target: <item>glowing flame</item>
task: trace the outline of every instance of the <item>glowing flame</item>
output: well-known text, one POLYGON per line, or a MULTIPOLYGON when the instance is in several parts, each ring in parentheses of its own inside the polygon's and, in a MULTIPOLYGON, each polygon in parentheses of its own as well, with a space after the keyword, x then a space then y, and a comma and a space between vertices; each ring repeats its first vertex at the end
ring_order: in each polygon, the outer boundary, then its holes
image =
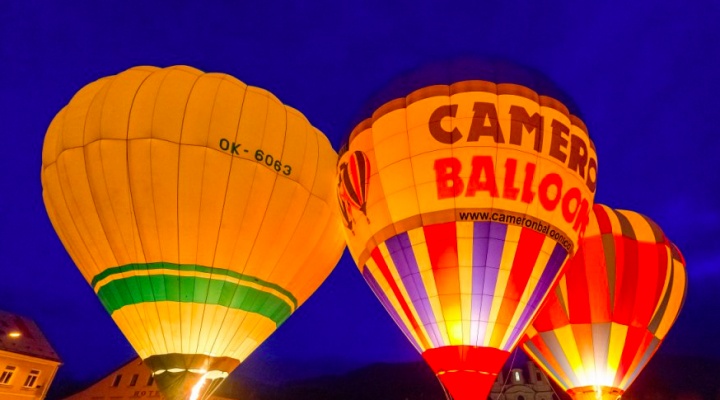
POLYGON ((200 391, 206 382, 207 378, 206 380, 207 373, 203 374, 199 381, 193 386, 189 400, 197 400, 199 399, 200 391))

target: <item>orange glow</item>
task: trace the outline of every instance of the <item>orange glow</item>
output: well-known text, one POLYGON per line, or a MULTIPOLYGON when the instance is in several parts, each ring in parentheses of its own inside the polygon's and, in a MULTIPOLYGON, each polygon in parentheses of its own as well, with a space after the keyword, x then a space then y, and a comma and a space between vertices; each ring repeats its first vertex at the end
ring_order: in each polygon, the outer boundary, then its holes
POLYGON ((22 336, 20 332, 14 331, 8 334, 9 337, 14 338, 18 338, 22 336))
POLYGON ((624 391, 616 388, 594 385, 596 386, 589 386, 571 389, 567 392, 573 400, 620 400, 624 391))
POLYGON ((193 386, 189 400, 196 400, 199 398, 200 392, 203 386, 205 385, 206 381, 207 373, 203 374, 199 381, 193 386))

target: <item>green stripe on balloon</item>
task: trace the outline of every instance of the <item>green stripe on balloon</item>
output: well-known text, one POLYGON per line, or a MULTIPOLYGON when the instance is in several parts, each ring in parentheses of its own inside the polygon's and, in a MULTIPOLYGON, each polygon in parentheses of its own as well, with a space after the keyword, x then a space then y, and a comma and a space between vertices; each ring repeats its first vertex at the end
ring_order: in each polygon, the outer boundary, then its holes
POLYGON ((134 276, 114 280, 102 286, 98 292, 98 296, 107 311, 111 314, 124 306, 147 302, 172 301, 176 302, 218 305, 254 313, 264 316, 275 322, 278 327, 292 314, 291 306, 285 301, 274 294, 250 287, 222 280, 161 274, 158 275, 134 276), (127 290, 130 286, 137 290, 127 290))
POLYGON ((108 268, 93 278, 91 285, 95 290, 100 281, 110 276, 127 272, 136 271, 143 271, 164 269, 168 270, 185 271, 193 271, 212 274, 218 276, 226 276, 249 282, 271 289, 275 290, 287 296, 293 302, 294 308, 298 307, 297 300, 291 292, 274 283, 262 280, 253 276, 241 274, 237 272, 225 269, 208 267, 199 265, 189 264, 178 264, 163 262, 157 262, 155 263, 134 263, 116 267, 108 268))

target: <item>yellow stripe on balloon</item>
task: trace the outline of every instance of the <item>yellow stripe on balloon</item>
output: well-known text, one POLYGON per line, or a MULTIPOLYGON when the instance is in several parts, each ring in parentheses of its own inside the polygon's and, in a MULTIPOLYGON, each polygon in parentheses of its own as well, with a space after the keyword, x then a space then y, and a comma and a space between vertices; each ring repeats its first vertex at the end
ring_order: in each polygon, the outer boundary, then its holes
POLYGON ((675 267, 671 249, 669 246, 664 246, 662 250, 665 250, 665 256, 669 260, 673 260, 673 262, 668 269, 663 283, 662 291, 659 296, 660 301, 658 301, 651 318, 652 322, 663 305, 663 300, 668 293, 674 289, 672 279, 674 279, 677 272, 675 267))
POLYGON ((614 210, 606 206, 602 205, 599 205, 605 209, 605 214, 608 218, 610 222, 611 226, 611 231, 614 232, 622 232, 622 229, 618 215, 614 210))
POLYGON ((505 332, 500 336, 495 329, 509 329, 505 327, 499 328, 496 323, 500 307, 504 300, 503 296, 507 288, 509 278, 517 249, 522 228, 514 225, 508 225, 506 229, 506 233, 502 256, 501 257, 500 267, 494 293, 493 301, 490 313, 488 326, 484 341, 486 346, 500 348, 505 332))
POLYGON ((140 357, 147 357, 153 354, 158 354, 162 351, 166 351, 163 334, 162 336, 159 330, 155 331, 149 330, 146 321, 157 320, 157 309, 140 308, 132 306, 129 306, 112 314, 111 317, 116 323, 140 357), (153 312, 147 315, 148 310, 153 312))
POLYGON ((420 271, 420 275, 429 298, 428 300, 431 306, 434 317, 440 333, 442 342, 446 345, 450 343, 448 331, 445 321, 442 307, 439 300, 437 288, 435 282, 435 278, 433 273, 423 229, 420 228, 407 231, 420 271))
POLYGON ((562 278, 561 277, 557 285, 558 289, 559 287, 562 302, 561 304, 566 315, 569 315, 569 310, 567 307, 568 299, 568 295, 567 280, 562 278))
POLYGON ((570 325, 562 327, 554 331, 558 341, 566 358, 570 365, 573 374, 571 374, 573 385, 580 386, 582 382, 586 382, 587 378, 583 363, 576 344, 573 332, 570 325))
POLYGON ((656 238, 652 228, 646 217, 634 212, 623 210, 614 210, 618 213, 624 216, 630 223, 638 241, 653 243, 656 243, 656 238))
POLYGON ((411 335, 415 342, 420 346, 422 346, 423 341, 420 340, 420 333, 415 331, 412 326, 412 325, 403 311, 398 300, 394 294, 387 281, 381 272, 379 268, 373 259, 369 258, 366 262, 365 266, 372 275, 390 303, 393 309, 398 311, 396 313, 401 320, 403 325, 407 327, 407 330, 411 335))
POLYGON ((184 271, 176 269, 149 269, 147 270, 134 270, 126 271, 116 274, 111 275, 99 281, 94 288, 96 294, 107 284, 113 281, 135 276, 171 275, 172 276, 185 277, 204 278, 228 282, 234 284, 248 287, 271 294, 283 300, 290 306, 292 311, 295 311, 294 301, 284 293, 267 286, 260 285, 256 283, 247 280, 243 280, 226 275, 208 273, 199 271, 184 271))
POLYGON ((678 261, 673 261, 673 278, 672 287, 668 287, 667 289, 672 291, 665 313, 654 335, 661 340, 666 336, 676 319, 685 297, 685 288, 687 284, 687 278, 686 271, 682 264, 678 261))
POLYGON ((473 270, 473 245, 474 223, 470 222, 456 222, 456 230, 458 250, 459 279, 460 287, 460 299, 462 323, 462 343, 470 343, 471 337, 472 303, 472 286, 473 282, 472 278, 473 270))
MULTIPOLYGON (((419 326, 421 331, 417 333, 423 335, 431 344, 428 328, 422 324, 422 321, 419 316, 414 304, 409 295, 401 278, 398 273, 397 268, 392 258, 389 253, 389 251, 385 242, 379 244, 377 248, 380 252, 387 265, 393 280, 396 284, 400 292, 412 314, 412 316, 419 326)), ((406 325, 411 328, 411 325, 406 325)))
POLYGON ((156 306, 162 306, 168 310, 182 314, 185 319, 175 319, 176 323, 170 325, 176 330, 168 332, 165 326, 158 324, 156 319, 146 322, 146 328, 149 334, 158 339, 132 335, 128 335, 128 339, 141 358, 146 358, 151 355, 175 353, 191 353, 202 354, 218 357, 229 357, 243 360, 277 328, 275 322, 259 314, 244 311, 211 304, 164 302, 156 303, 140 303, 127 306, 115 312, 112 316, 120 328, 125 332, 131 331, 131 324, 141 324, 134 315, 158 313, 156 306), (197 337, 213 337, 207 333, 219 331, 221 325, 232 329, 222 330, 230 333, 230 337, 218 337, 214 340, 201 341, 197 348, 189 347, 187 341, 169 340, 169 336, 191 338, 190 342, 196 342, 197 337), (169 345, 161 351, 153 347, 152 343, 166 343, 169 345), (202 330, 198 330, 197 326, 202 326, 202 330))
MULTIPOLYGON (((225 331, 225 335, 219 335, 216 341, 209 348, 206 344, 206 349, 209 349, 210 355, 221 354, 225 354, 229 357, 242 361, 249 356, 252 351, 258 346, 277 329, 273 321, 259 314, 235 309, 228 309, 222 324, 227 325, 232 328, 225 331)), ((218 311, 222 312, 220 306, 211 306, 218 307, 218 311)))
POLYGON ((608 363, 607 367, 613 377, 613 379, 619 368, 626 338, 628 330, 627 326, 612 322, 610 329, 610 336, 607 363, 608 363))
MULTIPOLYGON (((546 237, 538 255, 529 279, 521 298, 503 338, 502 343, 502 348, 514 348, 516 343, 507 343, 509 340, 514 328, 517 324, 519 319, 522 315, 529 301, 530 297, 533 293, 547 264, 551 254, 556 246, 556 242, 551 239, 546 237)), ((522 336, 517 334, 516 342, 520 340, 522 336)))

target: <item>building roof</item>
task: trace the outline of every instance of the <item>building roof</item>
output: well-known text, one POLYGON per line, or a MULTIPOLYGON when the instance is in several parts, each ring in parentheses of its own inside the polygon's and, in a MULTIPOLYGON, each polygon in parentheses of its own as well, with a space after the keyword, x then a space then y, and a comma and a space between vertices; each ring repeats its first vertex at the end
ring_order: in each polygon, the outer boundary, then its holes
POLYGON ((30 319, 0 310, 0 351, 5 351, 13 353, 26 355, 52 361, 61 362, 60 358, 35 323, 30 319))
MULTIPOLYGON (((141 359, 136 357, 125 364, 118 369, 96 382, 82 391, 65 398, 63 400, 83 400, 97 398, 106 398, 122 400, 142 398, 161 398, 160 392, 154 379, 150 379, 152 375, 151 370, 145 365, 141 359)), ((229 398, 216 395, 211 395, 208 400, 235 400, 235 398, 229 398)))

